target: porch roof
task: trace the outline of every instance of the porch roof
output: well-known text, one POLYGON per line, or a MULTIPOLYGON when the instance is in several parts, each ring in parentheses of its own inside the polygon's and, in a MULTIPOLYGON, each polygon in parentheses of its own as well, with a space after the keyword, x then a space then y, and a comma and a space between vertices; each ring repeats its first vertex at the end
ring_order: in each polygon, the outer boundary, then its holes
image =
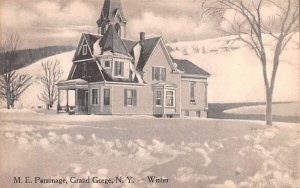
POLYGON ((74 79, 72 80, 67 80, 61 81, 57 84, 58 88, 63 89, 70 89, 83 88, 87 88, 88 86, 88 82, 86 80, 80 79, 74 79))

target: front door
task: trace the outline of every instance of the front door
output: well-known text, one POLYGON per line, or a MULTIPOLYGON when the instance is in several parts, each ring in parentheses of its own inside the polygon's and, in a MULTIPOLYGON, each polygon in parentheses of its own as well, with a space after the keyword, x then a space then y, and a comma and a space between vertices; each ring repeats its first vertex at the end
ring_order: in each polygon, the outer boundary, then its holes
POLYGON ((77 112, 82 113, 86 113, 88 112, 89 96, 88 90, 84 90, 80 89, 77 92, 77 112))

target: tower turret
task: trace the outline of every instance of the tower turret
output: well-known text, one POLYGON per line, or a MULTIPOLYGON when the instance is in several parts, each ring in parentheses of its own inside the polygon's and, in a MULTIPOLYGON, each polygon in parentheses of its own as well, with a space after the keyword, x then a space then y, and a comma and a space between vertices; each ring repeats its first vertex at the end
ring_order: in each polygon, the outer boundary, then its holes
POLYGON ((100 17, 97 22, 98 28, 98 32, 99 34, 104 35, 107 30, 109 26, 109 25, 113 25, 121 38, 125 38, 126 36, 126 28, 127 20, 124 15, 122 7, 121 0, 105 0, 104 3, 101 13, 100 17))

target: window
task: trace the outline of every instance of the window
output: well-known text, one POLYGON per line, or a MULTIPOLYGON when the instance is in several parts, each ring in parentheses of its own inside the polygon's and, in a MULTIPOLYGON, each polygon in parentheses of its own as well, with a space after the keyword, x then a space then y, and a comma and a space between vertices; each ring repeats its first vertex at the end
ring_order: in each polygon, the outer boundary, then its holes
POLYGON ((191 104, 195 104, 195 91, 196 83, 195 82, 191 82, 190 85, 190 102, 191 104))
POLYGON ((109 106, 110 104, 110 89, 104 89, 104 97, 103 95, 104 99, 104 106, 109 106))
POLYGON ((115 68, 114 66, 115 71, 114 69, 115 76, 124 76, 124 62, 117 61, 113 62, 115 63, 115 68))
POLYGON ((152 80, 159 81, 166 81, 166 68, 158 67, 153 67, 152 72, 152 80))
POLYGON ((92 104, 95 105, 99 104, 98 101, 98 89, 92 89, 92 104))
POLYGON ((127 106, 136 106, 137 102, 137 91, 135 90, 129 90, 125 89, 124 96, 124 105, 127 106))
POLYGON ((174 91, 167 91, 166 94, 166 106, 169 107, 174 107, 174 91))
POLYGON ((83 55, 87 55, 87 45, 85 45, 87 44, 83 45, 83 49, 82 53, 83 55))
POLYGON ((87 67, 88 69, 88 65, 85 61, 82 65, 83 66, 82 69, 82 77, 87 77, 88 73, 87 67))
POLYGON ((156 106, 162 106, 162 92, 160 91, 156 91, 156 106))
POLYGON ((111 61, 105 61, 104 64, 104 68, 111 68, 111 61))

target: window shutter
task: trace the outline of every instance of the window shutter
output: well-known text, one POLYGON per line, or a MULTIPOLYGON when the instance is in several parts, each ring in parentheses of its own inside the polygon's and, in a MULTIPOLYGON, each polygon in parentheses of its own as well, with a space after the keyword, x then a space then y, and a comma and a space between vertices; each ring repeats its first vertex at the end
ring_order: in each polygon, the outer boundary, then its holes
POLYGON ((155 80, 155 67, 152 67, 152 80, 155 80))
POLYGON ((124 62, 120 62, 121 76, 124 76, 124 62))
POLYGON ((127 106, 127 89, 125 89, 124 92, 124 106, 127 106))
POLYGON ((117 76, 118 74, 118 63, 120 62, 115 61, 114 64, 114 75, 117 76))
POLYGON ((133 106, 137 106, 137 90, 133 90, 133 106))
POLYGON ((166 69, 164 67, 162 70, 162 80, 165 81, 166 81, 166 69))

